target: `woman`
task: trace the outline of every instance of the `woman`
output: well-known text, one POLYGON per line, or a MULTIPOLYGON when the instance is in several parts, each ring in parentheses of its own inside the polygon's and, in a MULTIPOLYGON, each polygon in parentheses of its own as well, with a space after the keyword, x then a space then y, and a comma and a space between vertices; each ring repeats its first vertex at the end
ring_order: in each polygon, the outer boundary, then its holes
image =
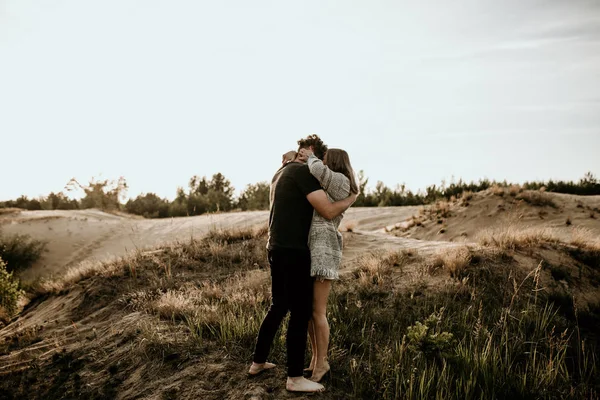
MULTIPOLYGON (((312 373, 311 380, 319 382, 330 369, 327 359, 327 355, 329 343, 329 326, 326 315, 327 303, 332 281, 338 279, 338 272, 342 258, 342 236, 338 230, 343 215, 328 221, 315 211, 309 236, 309 246, 311 254, 311 275, 314 279, 313 317, 309 324, 309 333, 312 351, 311 363, 307 371, 312 373)), ((340 149, 329 149, 325 154, 323 161, 319 160, 310 150, 300 149, 298 156, 299 161, 306 161, 312 175, 318 180, 332 202, 347 198, 351 193, 358 194, 358 188, 353 170, 347 152, 340 149)))

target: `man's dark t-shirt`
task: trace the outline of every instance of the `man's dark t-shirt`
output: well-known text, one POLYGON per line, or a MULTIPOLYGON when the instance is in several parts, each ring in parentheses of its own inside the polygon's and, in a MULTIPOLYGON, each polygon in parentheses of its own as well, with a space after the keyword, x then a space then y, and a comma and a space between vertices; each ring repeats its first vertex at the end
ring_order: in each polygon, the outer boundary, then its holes
POLYGON ((279 169, 273 178, 270 191, 270 199, 271 205, 269 223, 269 238, 267 246, 268 250, 279 249, 308 249, 308 237, 312 221, 313 207, 305 196, 321 188, 319 182, 310 172, 307 165, 294 162, 290 162, 279 169))

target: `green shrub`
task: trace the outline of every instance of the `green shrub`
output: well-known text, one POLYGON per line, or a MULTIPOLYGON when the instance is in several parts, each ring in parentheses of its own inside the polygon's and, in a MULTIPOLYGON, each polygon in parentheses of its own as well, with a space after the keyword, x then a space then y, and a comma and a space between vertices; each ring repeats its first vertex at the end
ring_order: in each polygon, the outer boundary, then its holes
MULTIPOLYGON (((17 305, 19 298, 23 292, 19 287, 19 282, 13 278, 12 272, 7 272, 6 265, 0 257, 0 307, 9 318, 13 316, 17 309, 17 305)), ((0 316, 2 313, 0 310, 0 316)))
POLYGON ((246 189, 243 191, 238 200, 237 205, 241 210, 269 210, 269 201, 270 185, 266 182, 259 182, 253 185, 247 185, 246 189))
POLYGON ((162 199, 153 193, 148 193, 144 195, 139 195, 133 200, 130 199, 125 206, 126 211, 130 213, 143 216, 146 218, 165 218, 169 216, 169 203, 167 199, 162 199))
POLYGON ((6 264, 7 270, 11 272, 28 268, 40 258, 43 251, 45 249, 46 243, 42 241, 33 239, 28 235, 19 235, 3 236, 0 232, 0 258, 2 258, 6 264))
POLYGON ((439 311, 433 313, 422 323, 418 320, 414 325, 407 327, 408 348, 415 352, 420 352, 427 356, 436 355, 444 355, 451 350, 454 343, 454 337, 452 333, 441 331, 440 326, 441 326, 444 308, 442 307, 439 311))

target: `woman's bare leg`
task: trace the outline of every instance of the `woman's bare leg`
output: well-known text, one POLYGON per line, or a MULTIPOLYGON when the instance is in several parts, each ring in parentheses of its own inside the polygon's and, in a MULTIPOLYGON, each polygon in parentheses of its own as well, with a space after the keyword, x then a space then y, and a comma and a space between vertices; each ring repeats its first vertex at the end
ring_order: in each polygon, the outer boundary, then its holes
POLYGON ((316 340, 316 361, 311 379, 318 382, 330 368, 327 359, 330 332, 326 314, 328 297, 331 287, 331 280, 324 280, 322 281, 316 280, 314 288, 313 311, 313 318, 312 320, 314 328, 316 340))
POLYGON ((314 324, 312 318, 309 322, 308 330, 310 341, 312 355, 311 357, 310 367, 304 370, 307 371, 311 373, 314 369, 316 363, 317 355, 317 346, 315 330, 314 324))

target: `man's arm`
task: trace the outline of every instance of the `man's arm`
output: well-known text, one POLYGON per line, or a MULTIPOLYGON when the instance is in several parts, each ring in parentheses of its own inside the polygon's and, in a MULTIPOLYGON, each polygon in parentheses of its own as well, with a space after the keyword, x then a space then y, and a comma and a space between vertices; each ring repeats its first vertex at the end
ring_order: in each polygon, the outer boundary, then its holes
POLYGON ((355 201, 357 197, 355 193, 344 199, 333 203, 329 201, 325 191, 321 189, 322 190, 317 190, 310 193, 306 196, 308 200, 315 210, 323 217, 328 220, 330 220, 338 216, 347 210, 355 201))

